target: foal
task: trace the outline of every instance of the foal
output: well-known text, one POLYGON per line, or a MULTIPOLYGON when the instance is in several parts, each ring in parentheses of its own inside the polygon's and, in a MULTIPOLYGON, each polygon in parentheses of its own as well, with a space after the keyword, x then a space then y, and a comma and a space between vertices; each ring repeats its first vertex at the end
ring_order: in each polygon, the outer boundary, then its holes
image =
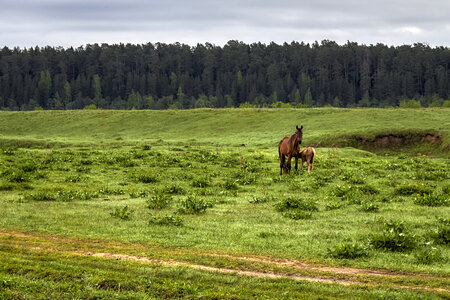
POLYGON ((299 156, 300 156, 302 160, 301 164, 301 168, 300 170, 302 171, 305 160, 307 163, 307 170, 309 174, 313 169, 313 165, 316 154, 315 153, 315 149, 312 147, 308 147, 299 152, 299 156))

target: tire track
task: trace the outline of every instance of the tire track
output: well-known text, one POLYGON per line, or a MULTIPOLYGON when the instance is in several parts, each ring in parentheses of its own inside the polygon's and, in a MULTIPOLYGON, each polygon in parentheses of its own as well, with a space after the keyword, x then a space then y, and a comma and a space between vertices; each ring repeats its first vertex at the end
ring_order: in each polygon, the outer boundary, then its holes
MULTIPOLYGON (((310 276, 295 274, 289 274, 278 272, 254 270, 243 270, 235 268, 228 268, 216 267, 177 260, 166 260, 142 256, 138 256, 121 253, 70 250, 66 249, 58 249, 56 242, 67 243, 77 243, 83 241, 78 239, 63 238, 52 236, 48 236, 36 235, 12 232, 0 232, 0 236, 12 237, 13 238, 43 240, 47 242, 55 243, 53 247, 42 247, 31 244, 20 244, 20 247, 43 251, 58 252, 109 259, 132 261, 151 264, 157 264, 166 266, 185 267, 203 271, 262 278, 301 280, 312 282, 331 284, 338 284, 347 286, 354 285, 419 290, 450 294, 450 289, 421 286, 408 286, 392 283, 384 285, 376 282, 366 281, 371 276, 389 278, 400 277, 433 279, 438 278, 427 274, 409 274, 385 271, 386 270, 372 270, 344 267, 338 267, 320 266, 306 263, 301 261, 252 256, 237 256, 224 254, 210 253, 204 253, 198 254, 207 257, 211 257, 226 258, 232 260, 236 260, 263 263, 269 265, 281 267, 289 267, 300 270, 305 270, 325 272, 331 275, 364 275, 368 276, 364 282, 359 281, 353 278, 346 279, 325 277, 325 275, 316 275, 310 276)), ((5 238, 2 242, 9 242, 5 238)), ((139 247, 145 247, 138 244, 139 247)), ((8 246, 16 246, 11 244, 8 246)))

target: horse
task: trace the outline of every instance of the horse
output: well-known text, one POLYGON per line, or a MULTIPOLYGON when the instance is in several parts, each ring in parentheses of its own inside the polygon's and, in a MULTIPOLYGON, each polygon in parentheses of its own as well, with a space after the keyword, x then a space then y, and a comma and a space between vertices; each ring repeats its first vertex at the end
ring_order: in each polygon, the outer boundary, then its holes
POLYGON ((304 149, 299 153, 299 154, 302 160, 301 165, 301 170, 299 171, 302 171, 305 160, 307 163, 307 170, 310 174, 313 169, 313 165, 316 154, 315 155, 315 150, 313 147, 309 147, 304 149))
POLYGON ((291 167, 291 161, 292 157, 295 157, 295 170, 297 170, 298 161, 299 153, 299 147, 302 141, 302 133, 303 125, 299 128, 297 124, 296 128, 296 132, 290 137, 286 136, 279 142, 278 149, 280 161, 280 174, 281 176, 284 168, 285 173, 290 173, 291 167), (287 157, 287 163, 286 160, 286 155, 287 157))

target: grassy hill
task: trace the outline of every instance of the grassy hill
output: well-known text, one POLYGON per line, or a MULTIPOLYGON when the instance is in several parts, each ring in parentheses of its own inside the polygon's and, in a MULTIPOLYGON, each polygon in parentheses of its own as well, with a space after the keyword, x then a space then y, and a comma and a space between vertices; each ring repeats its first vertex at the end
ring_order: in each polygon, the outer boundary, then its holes
POLYGON ((10 112, 0 112, 0 138, 4 143, 26 141, 30 142, 79 144, 80 143, 110 143, 119 141, 127 143, 145 143, 159 141, 174 143, 198 142, 225 145, 256 145, 268 148, 276 146, 281 137, 294 134, 296 124, 304 126, 304 145, 339 146, 349 146, 370 148, 381 145, 374 140, 378 136, 393 135, 402 137, 405 142, 382 146, 387 148, 420 143, 428 133, 439 138, 431 148, 436 148, 443 154, 449 151, 450 109, 348 109, 318 108, 316 109, 218 109, 147 111, 107 111, 103 110, 10 112))
POLYGON ((448 297, 449 289, 450 226, 449 109, 210 109, 179 111, 56 111, 0 112, 0 258, 0 294, 0 298, 177 298, 317 298, 321 297, 352 298, 438 299, 448 297), (304 125, 303 145, 319 145, 313 173, 296 172, 280 175, 277 145, 281 137, 293 134, 296 125, 304 125))

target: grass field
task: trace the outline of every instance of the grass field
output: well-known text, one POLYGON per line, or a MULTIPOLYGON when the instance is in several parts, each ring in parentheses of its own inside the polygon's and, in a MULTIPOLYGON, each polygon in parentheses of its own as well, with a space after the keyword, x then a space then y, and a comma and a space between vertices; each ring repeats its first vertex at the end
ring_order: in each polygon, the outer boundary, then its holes
POLYGON ((0 265, 0 298, 97 297, 141 298, 145 297, 266 298, 444 298, 449 297, 450 181, 450 109, 317 109, 237 109, 170 111, 62 111, 0 112, 0 265), (317 157, 313 173, 295 172, 280 177, 277 146, 281 138, 294 133, 296 125, 303 125, 303 146, 316 146, 317 157))

